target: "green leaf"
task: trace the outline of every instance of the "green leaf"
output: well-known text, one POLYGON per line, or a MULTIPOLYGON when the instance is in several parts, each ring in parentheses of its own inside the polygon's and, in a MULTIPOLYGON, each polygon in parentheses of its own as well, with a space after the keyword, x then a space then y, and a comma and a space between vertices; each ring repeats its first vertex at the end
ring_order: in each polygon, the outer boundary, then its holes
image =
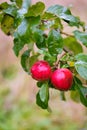
POLYGON ((44 83, 43 83, 38 93, 37 92, 36 100, 37 106, 38 104, 41 108, 46 109, 48 108, 48 104, 49 96, 49 90, 48 83, 46 82, 44 83))
POLYGON ((8 15, 4 15, 4 17, 2 19, 1 24, 1 28, 4 33, 8 35, 10 35, 13 30, 13 27, 14 21, 13 17, 12 17, 8 15))
POLYGON ((10 0, 11 2, 15 2, 19 8, 21 8, 23 0, 10 0))
POLYGON ((2 12, 0 15, 0 25, 1 27, 1 22, 4 16, 2 12))
POLYGON ((79 93, 80 95, 80 99, 83 105, 85 105, 87 108, 87 87, 82 86, 80 83, 79 81, 78 83, 78 78, 76 77, 74 78, 76 85, 76 89, 79 93))
POLYGON ((38 16, 42 14, 45 8, 45 7, 44 3, 40 2, 35 3, 37 4, 31 6, 28 11, 29 12, 24 15, 27 17, 34 16, 38 16))
POLYGON ((72 15, 62 14, 64 15, 61 14, 60 18, 61 18, 71 26, 75 26, 79 28, 79 27, 81 24, 80 23, 80 19, 79 18, 72 15))
POLYGON ((51 30, 48 35, 47 42, 48 45, 48 49, 50 53, 52 56, 56 56, 58 54, 62 52, 63 44, 63 39, 58 31, 54 30, 51 30))
POLYGON ((83 45, 87 47, 87 33, 85 32, 81 32, 77 30, 76 30, 73 32, 77 40, 81 41, 83 45))
POLYGON ((24 47, 25 43, 25 42, 21 40, 20 35, 18 38, 14 38, 14 44, 13 49, 16 56, 18 56, 21 49, 24 47))
POLYGON ((17 13, 17 9, 18 10, 16 6, 14 5, 9 5, 8 8, 3 11, 4 13, 12 16, 12 17, 16 17, 17 13))
POLYGON ((77 72, 78 72, 81 77, 87 80, 87 62, 82 61, 78 61, 76 62, 75 63, 75 68, 77 72))
POLYGON ((70 96, 73 101, 78 102, 80 101, 80 96, 78 90, 73 90, 75 91, 71 91, 70 96))
POLYGON ((67 8, 61 5, 52 5, 54 6, 50 6, 47 10, 46 12, 51 13, 59 17, 60 16, 63 14, 71 14, 70 10, 67 8))
POLYGON ((19 8, 21 8, 23 0, 16 0, 16 3, 19 8))
POLYGON ((17 57, 19 53, 19 52, 24 46, 24 45, 32 42, 33 44, 34 40, 32 36, 33 30, 33 29, 37 27, 39 23, 39 19, 41 18, 38 17, 32 17, 28 18, 25 18, 18 27, 15 33, 14 34, 14 47, 13 48, 16 55, 17 57))
POLYGON ((36 46, 40 49, 46 48, 46 43, 44 33, 43 31, 39 29, 35 29, 34 31, 33 29, 33 34, 34 40, 36 44, 36 46))
POLYGON ((45 52, 44 56, 44 60, 46 60, 52 67, 53 65, 56 61, 57 60, 57 56, 52 56, 49 52, 45 52))
POLYGON ((24 19, 18 27, 17 30, 17 34, 18 32, 19 36, 23 37, 22 36, 26 35, 27 29, 28 31, 29 23, 27 19, 24 19))
POLYGON ((83 103, 83 106, 84 104, 87 108, 87 88, 82 86, 83 87, 79 87, 80 95, 81 102, 83 103))
POLYGON ((87 55, 83 53, 79 53, 81 54, 77 54, 75 57, 76 60, 79 61, 87 62, 87 55))
POLYGON ((41 17, 42 20, 45 20, 43 19, 48 20, 53 20, 58 17, 56 17, 56 16, 51 13, 48 12, 44 12, 44 13, 41 17))
MULTIPOLYGON (((57 18, 53 20, 53 23, 52 23, 50 28, 58 29, 62 30, 63 28, 61 21, 59 18, 57 18)), ((51 21, 50 20, 50 22, 51 22, 51 21)))
MULTIPOLYGON (((18 18, 19 18, 23 19, 25 14, 27 13, 28 9, 29 9, 31 4, 31 0, 23 0, 22 5, 20 6, 22 6, 18 11, 18 18)), ((18 1, 20 0, 16 0, 18 1)))
POLYGON ((46 12, 51 13, 57 16, 58 17, 62 18, 65 22, 69 23, 69 25, 79 27, 81 25, 83 27, 82 23, 79 18, 72 15, 69 9, 63 6, 59 5, 55 5, 50 7, 49 7, 46 12))
POLYGON ((1 11, 8 8, 9 4, 6 2, 4 2, 0 4, 0 11, 1 11))
POLYGON ((73 53, 76 54, 83 52, 82 46, 80 44, 74 37, 66 37, 68 38, 64 38, 64 47, 66 48, 73 53), (78 48, 78 49, 77 50, 77 48, 78 48))
POLYGON ((47 102, 45 103, 47 104, 49 96, 48 91, 48 84, 45 83, 44 86, 43 84, 39 92, 41 101, 43 102, 47 102))
POLYGON ((29 72, 29 61, 30 51, 32 50, 27 50, 22 54, 21 59, 21 64, 23 68, 26 72, 29 72))
POLYGON ((57 29, 60 28, 58 29, 63 29, 63 26, 62 26, 60 18, 57 17, 50 13, 45 12, 42 16, 42 21, 41 28, 46 29, 52 28, 53 30, 53 28, 57 29))
MULTIPOLYGON (((29 34, 30 34, 30 32, 29 29, 32 29, 33 30, 33 28, 37 27, 39 25, 39 22, 40 22, 40 17, 30 17, 30 18, 26 18, 22 21, 21 24, 18 26, 17 31, 18 34, 22 37, 24 36, 28 38, 30 36, 29 34), (27 36, 28 36, 28 37, 27 36)), ((26 40, 27 40, 27 39, 26 40)))
POLYGON ((30 70, 33 64, 37 61, 38 61, 38 59, 39 53, 38 53, 36 54, 35 54, 29 57, 29 73, 30 71, 30 70))
POLYGON ((51 20, 49 22, 49 20, 45 22, 42 23, 40 27, 42 30, 49 29, 62 29, 62 25, 59 18, 55 18, 57 19, 51 20))
POLYGON ((75 76, 74 78, 75 78, 74 82, 75 84, 73 85, 76 85, 77 88, 77 84, 78 84, 82 86, 82 82, 79 78, 75 76))
POLYGON ((25 18, 24 14, 25 16, 25 12, 26 14, 31 4, 31 0, 23 0, 23 2, 20 0, 13 0, 17 3, 15 4, 21 4, 19 5, 17 6, 22 6, 20 7, 22 8, 18 7, 21 8, 17 10, 17 15, 15 17, 14 25, 15 29, 19 26, 24 19, 25 18), (21 3, 21 2, 22 2, 23 3, 21 3))
POLYGON ((39 81, 38 80, 37 85, 40 89, 41 88, 43 84, 43 82, 39 81))

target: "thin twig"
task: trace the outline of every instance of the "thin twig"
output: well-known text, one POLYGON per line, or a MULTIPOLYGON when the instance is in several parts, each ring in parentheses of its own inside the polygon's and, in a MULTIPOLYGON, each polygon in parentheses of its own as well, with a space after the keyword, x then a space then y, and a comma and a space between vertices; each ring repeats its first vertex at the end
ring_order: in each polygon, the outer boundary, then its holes
POLYGON ((63 51, 67 53, 71 56, 73 55, 73 52, 72 52, 66 48, 64 47, 63 46, 63 51))
POLYGON ((59 33, 66 35, 67 36, 74 37, 74 36, 65 32, 60 31, 62 32, 59 33))
POLYGON ((54 68, 58 68, 60 60, 66 53, 67 52, 63 52, 59 57, 57 61, 54 66, 54 68))

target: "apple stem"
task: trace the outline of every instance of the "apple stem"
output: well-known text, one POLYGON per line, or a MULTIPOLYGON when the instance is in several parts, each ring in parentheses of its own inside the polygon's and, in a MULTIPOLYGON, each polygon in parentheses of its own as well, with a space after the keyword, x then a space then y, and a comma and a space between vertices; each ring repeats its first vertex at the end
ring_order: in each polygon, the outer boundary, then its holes
POLYGON ((66 101, 65 95, 64 91, 61 91, 60 95, 62 100, 65 101, 66 101))

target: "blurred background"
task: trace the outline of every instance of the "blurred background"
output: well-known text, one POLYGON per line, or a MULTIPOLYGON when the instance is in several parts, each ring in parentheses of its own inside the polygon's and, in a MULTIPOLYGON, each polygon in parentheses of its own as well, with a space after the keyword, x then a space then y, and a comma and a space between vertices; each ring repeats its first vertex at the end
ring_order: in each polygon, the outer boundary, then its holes
MULTIPOLYGON (((36 83, 30 76, 25 73, 20 64, 20 58, 16 57, 12 49, 13 45, 13 41, 12 37, 8 36, 6 36, 0 29, 0 130, 49 130, 47 129, 54 130, 87 130, 87 110, 82 104, 76 103, 70 100, 68 91, 66 94, 67 100, 67 102, 62 101, 60 100, 59 91, 57 92, 54 90, 50 90, 50 99, 49 104, 52 111, 50 114, 47 110, 43 110, 39 107, 36 104, 35 98, 37 91, 36 83)), ((60 4, 66 6, 70 6, 73 14, 76 16, 80 16, 81 20, 85 22, 87 25, 87 0, 40 0, 45 3, 47 7, 51 5, 58 4, 60 4)), ((32 3, 34 3, 38 1, 39 0, 32 0, 32 3)), ((1 3, 7 0, 0 0, 0 4, 1 3)), ((65 25, 65 29, 68 29, 67 25, 66 27, 65 25)), ((85 54, 87 50, 84 48, 85 54)))

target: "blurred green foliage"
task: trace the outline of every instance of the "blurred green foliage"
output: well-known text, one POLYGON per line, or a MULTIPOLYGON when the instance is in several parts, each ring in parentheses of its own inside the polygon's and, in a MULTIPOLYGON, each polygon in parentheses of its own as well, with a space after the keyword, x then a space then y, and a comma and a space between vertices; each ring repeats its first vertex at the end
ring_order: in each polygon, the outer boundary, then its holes
POLYGON ((2 75, 4 79, 8 79, 11 80, 15 78, 17 74, 18 70, 17 66, 13 65, 9 65, 8 67, 2 68, 2 75))
POLYGON ((11 103, 9 109, 5 106, 6 100, 10 93, 9 89, 5 87, 0 87, 0 130, 50 130, 48 129, 53 130, 82 130, 81 128, 82 126, 86 128, 83 129, 86 130, 87 126, 85 123, 85 126, 83 121, 81 125, 80 125, 76 122, 73 121, 73 119, 71 119, 68 117, 67 117, 61 113, 57 111, 56 111, 52 113, 48 113, 50 112, 39 109, 38 108, 35 104, 35 107, 33 103, 33 106, 32 103, 28 101, 26 101, 22 98, 21 98, 14 102, 14 101, 11 103))

